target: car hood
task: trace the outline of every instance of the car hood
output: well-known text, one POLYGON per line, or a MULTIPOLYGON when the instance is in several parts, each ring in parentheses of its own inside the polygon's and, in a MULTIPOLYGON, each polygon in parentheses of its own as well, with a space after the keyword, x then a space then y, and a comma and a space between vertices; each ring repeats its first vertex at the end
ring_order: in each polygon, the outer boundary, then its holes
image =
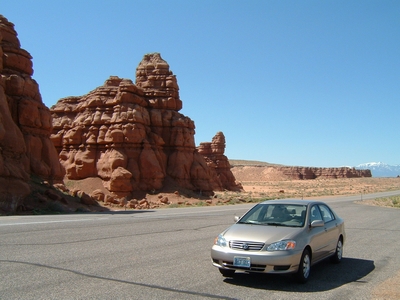
POLYGON ((294 239, 304 228, 293 227, 275 226, 258 225, 248 224, 242 224, 236 223, 226 230, 223 234, 226 240, 234 240, 247 241, 262 242, 268 244, 281 240, 288 239, 294 239))

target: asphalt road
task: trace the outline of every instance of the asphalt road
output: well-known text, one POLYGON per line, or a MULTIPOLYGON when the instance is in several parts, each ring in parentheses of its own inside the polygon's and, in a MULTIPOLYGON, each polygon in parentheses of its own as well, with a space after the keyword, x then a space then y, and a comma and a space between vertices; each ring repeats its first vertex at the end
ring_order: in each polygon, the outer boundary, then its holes
MULTIPOLYGON (((299 285, 288 276, 254 275, 242 273, 233 278, 223 278, 210 261, 210 250, 215 236, 232 223, 234 215, 241 215, 253 205, 248 204, 228 206, 164 209, 146 211, 44 216, 16 216, 0 217, 0 299, 370 299, 376 286, 400 271, 400 210, 356 204, 353 200, 360 200, 361 196, 330 198, 326 200, 346 222, 347 241, 344 247, 344 257, 341 264, 335 265, 327 261, 313 267, 309 283, 299 285)), ((377 195, 363 195, 363 200, 377 195)), ((389 194, 400 194, 398 190, 389 194)))

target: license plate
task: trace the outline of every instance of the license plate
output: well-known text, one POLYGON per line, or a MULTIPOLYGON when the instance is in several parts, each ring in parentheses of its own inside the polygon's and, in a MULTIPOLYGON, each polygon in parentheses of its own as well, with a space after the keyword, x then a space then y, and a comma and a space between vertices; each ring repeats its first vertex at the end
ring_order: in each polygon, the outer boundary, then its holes
POLYGON ((237 267, 243 267, 250 268, 251 264, 250 263, 250 257, 243 257, 235 256, 234 258, 233 265, 237 267))

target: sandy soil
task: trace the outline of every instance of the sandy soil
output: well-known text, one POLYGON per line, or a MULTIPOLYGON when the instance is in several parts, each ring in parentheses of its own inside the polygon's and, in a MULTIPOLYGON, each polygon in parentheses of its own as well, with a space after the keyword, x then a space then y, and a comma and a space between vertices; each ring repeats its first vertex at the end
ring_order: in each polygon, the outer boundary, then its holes
POLYGON ((400 178, 348 178, 346 179, 326 179, 304 180, 291 180, 269 181, 241 181, 244 189, 244 194, 248 194, 250 196, 259 198, 264 197, 270 198, 295 197, 303 198, 346 195, 352 195, 359 194, 361 199, 362 194, 387 191, 400 189, 400 178))
POLYGON ((397 273, 397 274, 378 285, 373 289, 371 297, 372 300, 396 300, 400 299, 400 288, 399 284, 400 278, 400 272, 397 273))

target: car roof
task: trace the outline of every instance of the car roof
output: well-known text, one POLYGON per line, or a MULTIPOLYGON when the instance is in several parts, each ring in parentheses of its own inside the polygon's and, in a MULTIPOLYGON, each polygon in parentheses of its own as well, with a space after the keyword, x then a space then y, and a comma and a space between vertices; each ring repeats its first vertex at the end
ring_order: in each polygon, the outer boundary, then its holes
POLYGON ((295 199, 279 199, 275 200, 267 200, 260 203, 261 204, 284 204, 301 205, 306 205, 313 204, 322 203, 324 202, 313 200, 295 199))

